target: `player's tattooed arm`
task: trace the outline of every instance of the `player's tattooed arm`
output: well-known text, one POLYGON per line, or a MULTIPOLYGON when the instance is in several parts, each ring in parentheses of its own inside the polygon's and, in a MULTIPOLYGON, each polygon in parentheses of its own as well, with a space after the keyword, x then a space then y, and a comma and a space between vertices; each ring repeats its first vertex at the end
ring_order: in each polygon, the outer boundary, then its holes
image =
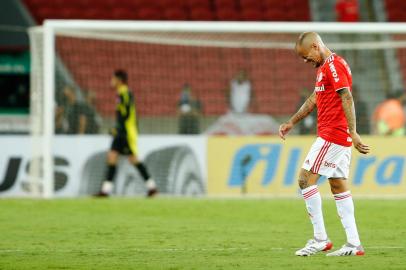
POLYGON ((352 95, 348 88, 344 88, 337 91, 341 98, 344 112, 347 121, 350 134, 354 146, 360 153, 365 154, 369 153, 370 149, 367 145, 363 144, 359 135, 356 130, 356 120, 354 104, 352 95))
POLYGON ((289 121, 280 125, 279 130, 279 136, 283 139, 285 140, 285 135, 292 129, 295 124, 310 114, 314 109, 316 105, 316 95, 314 91, 311 95, 305 102, 297 112, 291 117, 289 121))
POLYGON ((293 125, 294 125, 303 119, 311 113, 314 109, 316 105, 316 95, 314 91, 310 96, 304 103, 296 113, 292 116, 288 122, 289 122, 293 125))
POLYGON ((352 134, 356 133, 356 119, 354 106, 353 99, 352 95, 348 88, 343 88, 339 90, 336 92, 340 95, 345 116, 347 120, 349 130, 350 134, 352 134))

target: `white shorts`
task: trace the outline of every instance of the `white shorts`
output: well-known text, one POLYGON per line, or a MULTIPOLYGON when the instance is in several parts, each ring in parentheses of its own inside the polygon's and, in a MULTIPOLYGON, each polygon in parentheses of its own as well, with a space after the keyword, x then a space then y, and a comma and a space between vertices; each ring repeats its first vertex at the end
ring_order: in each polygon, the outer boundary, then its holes
POLYGON ((332 143, 318 137, 312 146, 307 156, 306 157, 302 167, 304 169, 322 175, 326 176, 328 178, 348 178, 349 174, 349 170, 351 158, 351 147, 347 147, 332 143))

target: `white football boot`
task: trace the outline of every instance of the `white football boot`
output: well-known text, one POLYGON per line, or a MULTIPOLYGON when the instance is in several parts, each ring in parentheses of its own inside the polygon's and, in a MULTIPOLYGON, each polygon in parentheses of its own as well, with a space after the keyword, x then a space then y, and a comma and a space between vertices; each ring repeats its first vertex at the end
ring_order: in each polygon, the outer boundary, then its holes
POLYGON ((327 254, 326 256, 361 256, 365 254, 365 252, 362 246, 363 245, 355 246, 348 243, 344 245, 339 249, 333 252, 327 254))
POLYGON ((319 241, 315 239, 311 239, 306 243, 305 247, 295 252, 295 255, 300 256, 310 256, 322 251, 326 251, 330 250, 333 246, 333 243, 328 239, 323 241, 319 241))

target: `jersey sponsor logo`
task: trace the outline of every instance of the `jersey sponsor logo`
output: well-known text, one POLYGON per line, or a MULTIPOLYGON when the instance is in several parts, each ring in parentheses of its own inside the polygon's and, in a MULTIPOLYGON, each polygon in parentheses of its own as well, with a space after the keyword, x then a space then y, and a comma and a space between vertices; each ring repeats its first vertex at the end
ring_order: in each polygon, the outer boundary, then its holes
POLYGON ((336 168, 336 164, 333 164, 335 163, 325 161, 324 164, 325 167, 334 168, 336 168))
POLYGON ((335 81, 336 82, 340 81, 339 80, 339 78, 335 67, 333 62, 330 62, 329 64, 330 70, 335 81))
POLYGON ((325 88, 323 83, 321 86, 316 86, 315 88, 315 92, 320 92, 325 91, 325 88))

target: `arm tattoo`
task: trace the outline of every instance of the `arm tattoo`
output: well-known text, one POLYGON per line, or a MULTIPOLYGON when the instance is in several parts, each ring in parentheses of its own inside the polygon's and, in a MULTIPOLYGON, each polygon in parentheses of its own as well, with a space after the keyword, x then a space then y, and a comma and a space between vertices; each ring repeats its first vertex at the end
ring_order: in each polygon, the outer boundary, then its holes
POLYGON ((289 121, 290 122, 293 124, 295 124, 307 116, 312 112, 315 107, 316 103, 316 94, 313 92, 310 97, 306 100, 299 110, 293 115, 289 121))
POLYGON ((356 132, 356 121, 355 110, 353 100, 351 93, 348 88, 344 88, 337 91, 341 98, 344 113, 347 120, 349 130, 351 134, 356 132))

